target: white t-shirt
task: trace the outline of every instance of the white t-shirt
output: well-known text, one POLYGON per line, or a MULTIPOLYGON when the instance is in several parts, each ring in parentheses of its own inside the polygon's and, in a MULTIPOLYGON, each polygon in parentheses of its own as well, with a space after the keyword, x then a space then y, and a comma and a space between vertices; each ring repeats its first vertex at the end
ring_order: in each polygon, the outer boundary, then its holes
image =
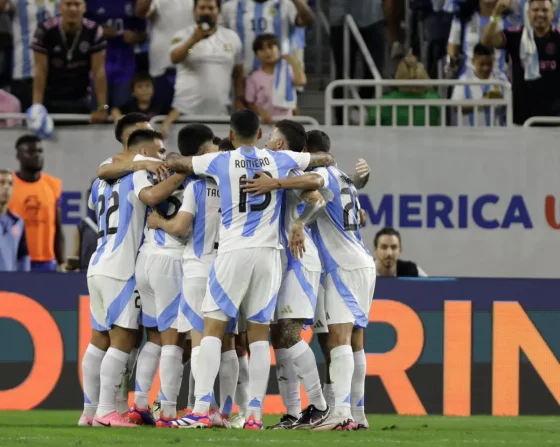
POLYGON ((218 249, 220 223, 221 219, 219 190, 215 182, 208 178, 190 182, 185 191, 180 213, 188 213, 194 216, 192 227, 192 235, 184 251, 183 260, 184 278, 204 278, 208 277, 218 249))
POLYGON ((350 270, 374 266, 374 260, 362 241, 359 226, 359 214, 360 206, 357 191, 347 175, 333 166, 326 168, 318 168, 312 172, 322 176, 324 180, 324 185, 319 191, 327 202, 325 212, 321 214, 312 226, 312 234, 317 247, 325 272, 329 273, 339 268, 350 270))
POLYGON ((221 25, 235 31, 239 37, 242 45, 244 70, 246 75, 261 66, 255 56, 252 46, 256 36, 263 34, 274 34, 279 38, 281 54, 292 54, 292 37, 295 27, 297 12, 292 0, 270 0, 260 3, 250 0, 231 0, 222 6, 221 17, 221 25))
POLYGON ((222 216, 218 254, 245 248, 268 247, 282 249, 279 239, 280 235, 280 213, 285 193, 281 190, 254 197, 241 189, 243 179, 255 177, 255 171, 261 171, 273 178, 286 178, 292 169, 306 169, 310 162, 310 154, 287 151, 273 151, 251 147, 242 147, 233 151, 214 153, 192 157, 194 174, 208 176, 214 179, 219 187, 222 216))
POLYGON ((37 26, 46 20, 56 15, 58 0, 16 0, 11 2, 14 15, 12 20, 13 40, 13 52, 14 56, 13 65, 13 79, 29 79, 34 77, 34 60, 33 51, 31 45, 37 26))
MULTIPOLYGON (((483 99, 485 95, 496 87, 489 85, 466 85, 464 86, 456 86, 453 91, 452 100, 462 100, 469 99, 478 100, 483 99)), ((490 108, 478 108, 477 127, 491 126, 491 115, 490 108)), ((495 108, 494 123, 495 126, 505 126, 505 110, 502 108, 495 108)), ((475 126, 475 116, 474 111, 462 116, 464 126, 475 126)), ((492 73, 489 79, 505 82, 509 85, 509 81, 504 73, 497 71, 492 73)), ((472 70, 467 70, 467 72, 460 76, 458 80, 480 80, 472 70)), ((501 85, 497 84, 503 97, 506 91, 501 85)))
POLYGON ((129 174, 111 183, 98 179, 94 181, 88 203, 89 208, 96 211, 99 234, 97 248, 90 261, 87 276, 101 275, 125 281, 129 280, 134 274, 137 255, 142 241, 146 218, 147 207, 139 198, 139 194, 144 188, 151 187, 150 174, 144 170, 129 174))
POLYGON ((149 50, 150 70, 150 75, 154 77, 162 75, 168 68, 173 66, 169 56, 169 47, 174 35, 182 29, 194 25, 195 22, 193 14, 194 0, 152 0, 149 13, 151 34, 149 50))
MULTIPOLYGON (((230 96, 232 85, 232 74, 234 66, 242 64, 242 56, 241 41, 235 32, 229 29, 218 26, 216 32, 209 37, 199 42, 193 47, 185 60, 177 65, 177 74, 173 107, 177 109, 184 114, 207 115, 226 115, 231 101, 230 96)), ((193 33, 196 26, 192 26, 175 34, 168 55, 189 38, 193 33)))

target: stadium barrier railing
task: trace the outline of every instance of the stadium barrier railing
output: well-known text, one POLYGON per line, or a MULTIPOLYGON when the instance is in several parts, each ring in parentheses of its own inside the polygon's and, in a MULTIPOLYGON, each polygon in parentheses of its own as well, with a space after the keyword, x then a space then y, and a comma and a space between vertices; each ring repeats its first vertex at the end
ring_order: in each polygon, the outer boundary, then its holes
POLYGON ((530 118, 524 122, 523 127, 530 127, 537 126, 545 124, 545 125, 549 124, 556 125, 560 126, 560 117, 535 116, 530 118))
MULTIPOLYGON (((426 116, 424 127, 430 127, 429 113, 430 107, 441 107, 441 122, 438 127, 448 125, 447 111, 455 112, 459 118, 455 124, 459 127, 463 127, 462 113, 464 107, 474 107, 474 127, 486 126, 486 123, 479 122, 479 112, 486 108, 490 108, 490 126, 494 128, 499 108, 505 108, 505 126, 513 126, 512 90, 507 82, 492 80, 377 80, 345 80, 332 81, 325 90, 325 126, 333 126, 333 107, 344 107, 344 113, 343 126, 349 126, 349 107, 376 107, 376 127, 381 127, 381 107, 386 106, 392 107, 392 127, 397 127, 397 107, 409 106, 408 127, 415 127, 413 121, 413 108, 420 106, 424 107, 426 116), (341 87, 436 87, 442 86, 453 87, 462 85, 475 86, 490 86, 504 88, 504 98, 475 100, 469 99, 462 100, 444 99, 401 99, 397 100, 377 98, 361 99, 334 99, 334 88, 341 87)), ((365 126, 365 120, 361 116, 358 126, 365 126)))

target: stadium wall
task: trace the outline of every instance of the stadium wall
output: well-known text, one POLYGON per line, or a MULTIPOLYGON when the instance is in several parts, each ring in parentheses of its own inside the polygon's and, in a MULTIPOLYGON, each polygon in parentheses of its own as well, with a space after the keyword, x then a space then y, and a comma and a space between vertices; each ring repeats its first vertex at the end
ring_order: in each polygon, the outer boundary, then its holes
MULTIPOLYGON (((560 289, 560 280, 478 279, 431 278, 427 279, 406 279, 378 278, 365 344, 368 360, 366 392, 366 409, 368 413, 429 414, 461 415, 482 414, 505 415, 560 413, 560 303, 556 292, 560 289)), ((0 273, 0 410, 55 409, 79 409, 83 405, 80 378, 81 357, 89 341, 90 331, 89 303, 85 274, 0 273)), ((269 413, 283 413, 273 366, 264 410, 269 413)), ((315 340, 312 345, 321 368, 323 360, 315 340)), ((186 389, 180 397, 180 405, 186 405, 186 389)), ((154 398, 160 383, 155 383, 151 393, 154 398)), ((303 336, 309 341, 312 335, 308 329, 303 336)))
MULTIPOLYGON (((371 183, 361 192, 360 200, 369 220, 362 233, 366 244, 371 249, 375 232, 384 225, 397 227, 402 232, 405 258, 416 260, 430 275, 474 277, 558 277, 557 261, 558 245, 552 242, 560 230, 559 193, 560 152, 558 152, 556 131, 549 129, 482 129, 478 128, 412 129, 332 127, 324 129, 333 139, 333 151, 341 168, 351 173, 358 158, 364 158, 372 167, 371 183)), ((45 143, 46 172, 63 179, 62 210, 69 254, 75 226, 86 211, 86 192, 100 162, 120 150, 111 127, 77 126, 56 131, 56 140, 45 143)), ((21 131, 3 128, 0 143, 0 168, 16 168, 14 144, 21 131)), ((228 126, 216 125, 214 131, 223 138, 228 135, 228 126)), ((175 151, 176 132, 167 139, 168 150, 175 151)))

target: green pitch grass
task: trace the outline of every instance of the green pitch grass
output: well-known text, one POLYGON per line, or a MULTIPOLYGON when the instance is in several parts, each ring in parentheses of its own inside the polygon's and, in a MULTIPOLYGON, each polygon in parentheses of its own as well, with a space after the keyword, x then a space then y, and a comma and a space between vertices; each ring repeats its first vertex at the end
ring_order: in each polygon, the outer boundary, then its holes
MULTIPOLYGON (((37 446, 77 446, 82 447, 118 446, 151 447, 177 445, 195 446, 210 445, 234 447, 272 446, 276 447, 301 445, 302 447, 353 446, 373 447, 403 445, 428 447, 477 445, 482 446, 524 446, 539 447, 560 445, 560 417, 530 417, 508 418, 478 417, 463 418, 437 417, 407 417, 370 415, 370 432, 340 432, 276 431, 246 432, 242 430, 228 430, 158 429, 143 427, 137 429, 89 428, 75 427, 81 412, 71 411, 33 411, 29 412, 0 412, 0 446, 28 445, 37 446)), ((276 417, 267 417, 266 422, 270 424, 276 421, 276 417)))

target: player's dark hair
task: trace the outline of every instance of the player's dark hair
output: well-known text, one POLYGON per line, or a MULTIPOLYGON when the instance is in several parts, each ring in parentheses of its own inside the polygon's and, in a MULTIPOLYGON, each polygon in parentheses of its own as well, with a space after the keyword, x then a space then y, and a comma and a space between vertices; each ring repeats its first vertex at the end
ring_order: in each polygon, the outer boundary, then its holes
POLYGON ((34 143, 38 143, 42 141, 39 137, 33 134, 26 134, 20 137, 19 137, 15 144, 15 149, 20 149, 20 146, 27 144, 34 143))
POLYGON ((277 122, 275 126, 278 130, 283 136, 287 144, 289 150, 296 152, 302 152, 306 145, 307 137, 305 129, 300 123, 290 120, 285 119, 277 122))
POLYGON ((262 50, 265 46, 270 47, 276 46, 280 48, 279 40, 277 36, 273 34, 262 34, 257 36, 253 42, 253 52, 255 53, 260 50, 262 50))
POLYGON ((134 112, 125 115, 119 119, 115 128, 115 136, 117 140, 122 144, 123 143, 122 138, 124 131, 128 128, 134 126, 138 123, 143 122, 149 122, 149 118, 147 115, 140 113, 134 112))
POLYGON ((131 90, 133 91, 136 85, 136 84, 144 82, 149 82, 153 85, 154 84, 154 80, 152 76, 148 73, 144 72, 140 72, 134 74, 131 80, 131 90))
POLYGON ((494 56, 494 50, 480 43, 477 43, 474 48, 473 51, 473 56, 494 56))
POLYGON ((324 131, 318 130, 312 130, 307 132, 307 140, 306 145, 307 151, 311 153, 320 152, 330 152, 331 142, 329 137, 324 131))
POLYGON ((214 139, 213 131, 207 126, 203 124, 194 123, 185 125, 179 132, 178 137, 178 147, 182 156, 192 156, 197 155, 202 147, 208 143, 212 143, 214 139))
POLYGON ((163 140, 162 134, 156 131, 148 129, 140 129, 133 132, 130 136, 128 140, 128 146, 130 147, 147 142, 152 142, 155 140, 163 140))
POLYGON ((230 127, 240 139, 249 140, 256 138, 260 127, 260 121, 258 115, 248 109, 235 112, 231 115, 230 122, 230 127))
POLYGON ((374 248, 377 248, 379 239, 383 236, 396 236, 399 242, 399 245, 402 246, 400 232, 395 229, 391 227, 385 227, 376 233, 376 234, 374 238, 374 248))
POLYGON ((221 143, 222 140, 223 139, 217 136, 214 136, 213 139, 213 144, 217 146, 221 143))
POLYGON ((221 140, 218 146, 220 151, 231 151, 235 150, 235 148, 232 142, 229 138, 225 138, 221 140))
MULTIPOLYGON (((217 4, 218 8, 221 8, 221 0, 215 0, 217 4)), ((198 4, 198 1, 200 0, 194 0, 194 7, 196 8, 198 4)))

